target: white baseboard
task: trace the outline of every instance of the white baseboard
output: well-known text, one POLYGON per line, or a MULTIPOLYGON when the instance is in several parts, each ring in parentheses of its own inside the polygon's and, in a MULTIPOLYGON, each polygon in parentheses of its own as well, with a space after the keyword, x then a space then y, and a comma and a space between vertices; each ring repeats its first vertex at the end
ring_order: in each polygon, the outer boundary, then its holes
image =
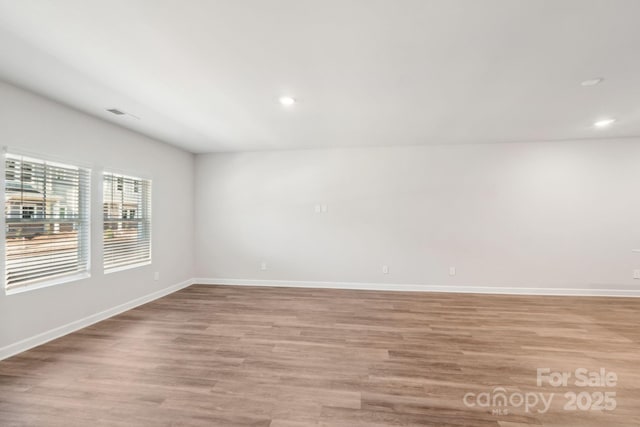
POLYGON ((2 360, 50 341, 91 325, 126 311, 160 298, 187 287, 194 283, 193 278, 152 293, 117 306, 50 330, 4 347, 0 348, 0 360, 2 360))
POLYGON ((520 295, 574 296, 636 297, 640 297, 640 290, 626 289, 599 289, 577 288, 536 288, 502 287, 456 286, 444 286, 413 284, 361 283, 357 282, 326 282, 304 281, 291 281, 217 278, 194 278, 193 284, 213 285, 254 286, 311 288, 390 291, 435 292, 458 293, 497 294, 520 295))

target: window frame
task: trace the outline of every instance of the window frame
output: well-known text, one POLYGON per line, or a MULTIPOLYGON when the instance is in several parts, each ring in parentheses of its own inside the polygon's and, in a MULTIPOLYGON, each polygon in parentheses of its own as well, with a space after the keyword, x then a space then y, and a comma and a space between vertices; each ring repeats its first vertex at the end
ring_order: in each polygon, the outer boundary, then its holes
MULTIPOLYGON (((112 168, 105 168, 101 173, 101 194, 102 226, 101 230, 102 236, 102 270, 105 275, 142 267, 152 265, 153 261, 153 223, 152 212, 153 180, 147 176, 120 171, 112 168), (105 204, 104 181, 106 176, 112 176, 112 184, 113 188, 112 193, 115 195, 125 195, 127 183, 132 183, 132 194, 140 195, 142 206, 135 208, 147 214, 142 219, 148 221, 148 237, 149 244, 148 251, 149 255, 147 259, 132 263, 108 268, 105 265, 107 258, 105 255, 105 217, 104 212, 105 204)), ((129 211, 129 209, 120 208, 121 220, 126 221, 130 219, 122 217, 125 211, 129 211)))
MULTIPOLYGON (((1 269, 3 273, 2 286, 4 294, 8 296, 76 281, 91 278, 92 260, 92 190, 93 170, 89 165, 69 159, 62 159, 40 153, 27 152, 12 148, 2 147, 2 151, 0 170, 1 177, 0 182, 0 192, 5 195, 4 211, 0 218, 0 227, 3 242, 0 246, 0 255, 1 269), (7 229, 6 212, 7 206, 6 193, 7 189, 6 184, 7 162, 11 161, 9 156, 22 157, 28 161, 42 162, 50 166, 72 167, 79 169, 78 208, 84 215, 85 221, 78 221, 78 228, 84 228, 85 236, 78 236, 78 248, 83 251, 86 258, 84 269, 74 272, 64 273, 38 279, 30 283, 9 288, 7 281, 7 229), (84 186, 81 179, 85 179, 84 186)), ((33 167, 31 167, 31 180, 33 180, 33 167)), ((14 179, 16 171, 14 163, 13 169, 14 179)), ((33 214, 37 216, 37 210, 33 209, 33 214)))

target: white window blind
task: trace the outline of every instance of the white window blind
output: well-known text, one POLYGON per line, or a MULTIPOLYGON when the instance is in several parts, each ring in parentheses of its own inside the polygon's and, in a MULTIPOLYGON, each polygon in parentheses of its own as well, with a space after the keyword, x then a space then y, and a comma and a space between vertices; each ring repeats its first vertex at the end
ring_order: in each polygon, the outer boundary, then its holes
POLYGON ((139 178, 104 172, 103 185, 104 239, 104 266, 105 272, 115 271, 151 261, 151 181, 139 178))
POLYGON ((7 154, 5 160, 5 224, 6 228, 5 249, 5 286, 8 291, 25 286, 58 280, 65 277, 83 273, 88 274, 89 258, 89 219, 90 171, 79 167, 11 154, 7 154))

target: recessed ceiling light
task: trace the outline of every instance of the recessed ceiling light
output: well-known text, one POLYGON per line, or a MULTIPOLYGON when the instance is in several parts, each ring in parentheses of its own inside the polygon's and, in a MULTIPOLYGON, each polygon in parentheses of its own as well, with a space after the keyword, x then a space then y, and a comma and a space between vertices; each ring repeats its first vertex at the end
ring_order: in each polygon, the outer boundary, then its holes
POLYGON ((592 78, 594 79, 589 79, 582 82, 581 81, 581 85, 586 87, 598 85, 604 81, 604 78, 592 78))
POLYGON ((608 119, 606 119, 600 120, 594 123, 594 126, 598 128, 602 128, 607 127, 614 123, 616 120, 612 118, 608 119))
POLYGON ((296 102, 296 100, 294 98, 286 96, 284 96, 279 98, 279 102, 284 106, 290 106, 295 104, 296 102))

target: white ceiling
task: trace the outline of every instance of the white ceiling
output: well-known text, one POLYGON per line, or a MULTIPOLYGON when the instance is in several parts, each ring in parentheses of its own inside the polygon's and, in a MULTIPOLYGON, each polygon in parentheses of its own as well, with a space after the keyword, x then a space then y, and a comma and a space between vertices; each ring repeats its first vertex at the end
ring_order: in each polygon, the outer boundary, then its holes
POLYGON ((640 135, 640 1, 634 0, 87 0, 0 0, 0 77, 107 120, 196 152, 349 146, 551 140, 640 135), (606 129, 593 129, 593 121, 610 116, 618 118, 616 124, 606 129), (283 108, 277 101, 284 94, 300 100, 293 108, 283 108), (595 87, 581 87, 581 80, 605 76, 605 82, 595 87), (141 118, 113 116, 104 109, 116 107, 141 118))

